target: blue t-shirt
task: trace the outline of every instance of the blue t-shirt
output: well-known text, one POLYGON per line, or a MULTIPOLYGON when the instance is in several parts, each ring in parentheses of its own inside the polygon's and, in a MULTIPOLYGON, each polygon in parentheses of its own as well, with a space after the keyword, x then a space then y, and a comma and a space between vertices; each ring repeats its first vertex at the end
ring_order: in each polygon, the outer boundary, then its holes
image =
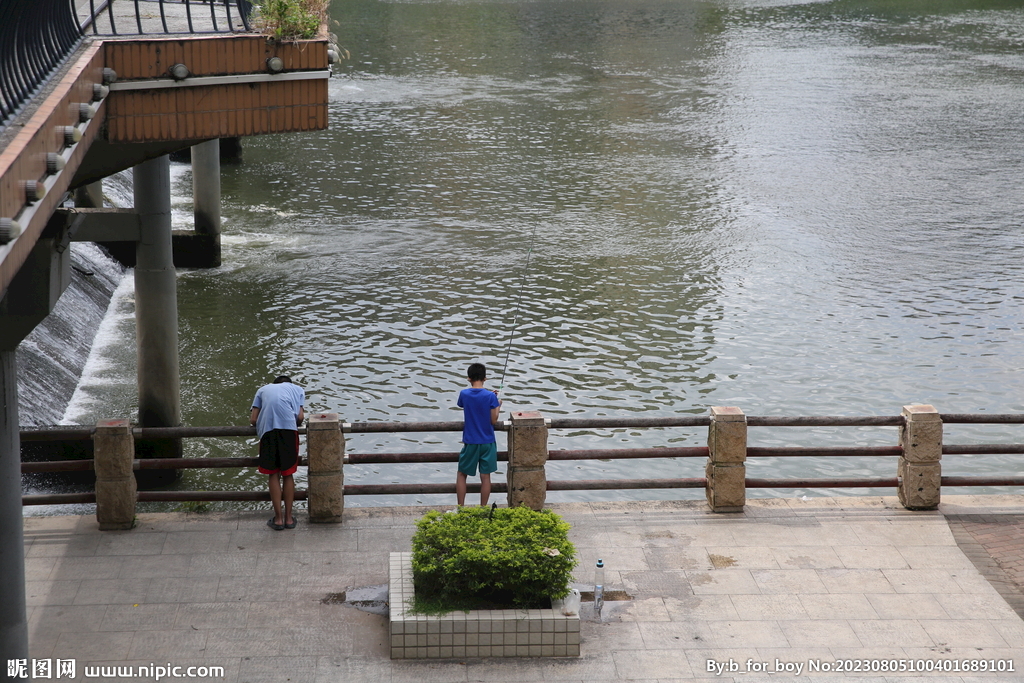
POLYGON ((463 444, 487 444, 495 442, 494 430, 491 421, 491 410, 499 406, 498 396, 492 391, 483 387, 463 389, 458 396, 457 406, 464 409, 464 421, 463 444))
POLYGON ((296 420, 300 409, 304 404, 304 390, 297 385, 289 382, 265 385, 258 390, 251 406, 260 410, 256 425, 259 439, 267 432, 276 429, 297 430, 296 420))

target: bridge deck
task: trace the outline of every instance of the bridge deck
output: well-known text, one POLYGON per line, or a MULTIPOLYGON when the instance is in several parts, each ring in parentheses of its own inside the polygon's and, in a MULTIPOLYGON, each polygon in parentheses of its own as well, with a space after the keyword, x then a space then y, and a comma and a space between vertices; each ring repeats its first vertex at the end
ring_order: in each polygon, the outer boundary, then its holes
MULTIPOLYGON (((209 139, 324 129, 327 125, 328 39, 291 42, 268 41, 264 36, 239 33, 173 36, 99 37, 74 55, 74 61, 47 91, 44 100, 13 121, 0 143, 0 219, 13 219, 20 225, 21 236, 0 248, 0 293, 6 290, 66 192, 153 157, 209 139), (104 69, 112 69, 118 76, 107 95, 97 100, 93 89, 104 83, 104 69), (47 170, 47 153, 61 157, 65 168, 54 173, 47 170), (184 63, 189 75, 181 81, 170 77, 170 67, 184 63), (270 57, 279 57, 284 71, 270 74, 266 63, 270 57), (91 107, 91 121, 80 117, 80 108, 91 107), (42 199, 31 195, 45 189, 42 199)), ((115 7, 135 4, 121 1, 115 7)))

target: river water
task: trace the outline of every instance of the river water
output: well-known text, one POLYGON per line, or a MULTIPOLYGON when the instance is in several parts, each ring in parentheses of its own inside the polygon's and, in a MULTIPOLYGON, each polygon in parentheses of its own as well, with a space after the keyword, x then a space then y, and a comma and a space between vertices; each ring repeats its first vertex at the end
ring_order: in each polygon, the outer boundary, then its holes
MULTIPOLYGON (((190 425, 245 424, 254 389, 279 372, 289 373, 307 389, 309 409, 337 411, 344 420, 459 420, 454 402, 469 362, 485 361, 509 408, 578 417, 702 414, 712 405, 734 405, 753 415, 894 415, 907 403, 933 403, 941 412, 1024 411, 1022 176, 1024 172, 1024 12, 1018 0, 817 2, 647 0, 516 2, 348 0, 333 9, 339 43, 352 54, 332 78, 329 131, 247 139, 242 162, 223 167, 224 267, 179 273, 183 419, 190 425)), ((73 423, 133 414, 135 401, 131 282, 116 297, 88 372, 65 418, 73 423)), ((552 463, 548 478, 701 477, 703 461, 667 460, 552 463)), ((895 459, 791 459, 752 460, 748 477, 895 475, 895 459)), ((553 449, 702 444, 704 429, 553 433, 553 449)), ((751 445, 893 445, 895 429, 751 429, 751 445)), ((454 465, 348 466, 347 483, 454 481, 454 465)), ((351 435, 352 451, 457 451, 457 434, 351 435)), ((264 488, 265 478, 249 472, 188 473, 181 488, 264 488)), ((1012 456, 948 457, 944 474, 1019 472, 1012 456)), ((1021 442, 1021 427, 954 428, 947 429, 951 443, 1021 442)), ((549 500, 695 497, 702 491, 551 493, 549 500)), ((174 165, 175 223, 189 226, 191 177, 188 166, 174 165)), ((254 454, 251 441, 189 443, 189 456, 254 454)), ((349 506, 451 502, 451 496, 349 497, 349 506)), ((789 489, 751 495, 872 493, 789 489)))

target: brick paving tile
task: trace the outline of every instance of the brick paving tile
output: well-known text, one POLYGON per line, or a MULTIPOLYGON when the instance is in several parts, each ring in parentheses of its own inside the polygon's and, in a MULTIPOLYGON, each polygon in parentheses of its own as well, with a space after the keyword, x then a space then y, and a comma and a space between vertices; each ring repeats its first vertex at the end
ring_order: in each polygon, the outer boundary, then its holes
POLYGON ((1024 617, 1024 514, 963 514, 946 516, 954 537, 963 552, 1023 619, 1024 617))

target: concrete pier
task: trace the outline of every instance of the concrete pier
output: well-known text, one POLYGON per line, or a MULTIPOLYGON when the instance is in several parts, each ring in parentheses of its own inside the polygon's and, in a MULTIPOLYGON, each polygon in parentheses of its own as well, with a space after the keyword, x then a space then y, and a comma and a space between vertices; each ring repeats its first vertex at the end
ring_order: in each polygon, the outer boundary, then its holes
POLYGON ((221 224, 220 142, 215 139, 193 146, 191 150, 191 161, 193 177, 194 219, 194 228, 197 234, 219 237, 221 224))
POLYGON ((76 208, 104 208, 102 180, 78 187, 74 193, 74 200, 76 208))
POLYGON ((216 138, 191 147, 191 160, 193 180, 193 203, 194 231, 180 231, 173 234, 176 266, 185 267, 210 268, 221 266, 221 142, 216 138))
MULTIPOLYGON (((176 279, 171 240, 170 177, 168 156, 162 156, 135 166, 133 171, 135 208, 141 221, 141 235, 136 248, 135 287, 138 363, 139 427, 167 427, 180 425, 180 389, 176 279)), ((151 457, 174 457, 180 455, 180 440, 165 439, 138 442, 139 455, 151 457)))
MULTIPOLYGON (((580 658, 511 659, 391 660, 387 618, 345 603, 388 581, 388 552, 408 550, 415 522, 427 508, 346 508, 342 525, 309 524, 303 514, 295 531, 275 532, 264 526, 268 512, 140 514, 133 532, 100 532, 92 515, 25 519, 31 658, 75 661, 80 678, 88 666, 221 666, 226 683, 298 681, 580 682, 643 681, 822 681, 847 676, 876 683, 923 679, 950 683, 1021 679, 1024 666, 1024 622, 999 592, 1014 584, 1000 584, 978 555, 980 544, 957 543, 968 528, 1024 517, 1024 496, 944 496, 938 511, 908 511, 893 497, 748 499, 744 511, 726 515, 711 512, 704 501, 597 502, 551 505, 569 524, 580 562, 574 574, 585 590, 597 557, 605 559, 608 597, 600 622, 583 602, 580 658), (933 667, 924 673, 870 672, 883 661, 933 667), (848 661, 865 662, 869 671, 851 674, 810 670, 848 661), (1003 672, 953 671, 955 666, 1003 666, 1003 672)), ((1009 543, 1024 551, 1024 530, 1009 543)))

